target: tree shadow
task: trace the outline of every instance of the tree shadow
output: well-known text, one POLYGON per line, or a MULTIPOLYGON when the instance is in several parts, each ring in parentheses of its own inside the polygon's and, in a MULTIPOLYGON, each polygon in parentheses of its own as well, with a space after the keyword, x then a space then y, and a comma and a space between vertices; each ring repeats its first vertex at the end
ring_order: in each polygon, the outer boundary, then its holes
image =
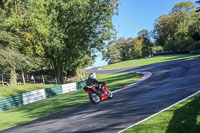
POLYGON ((167 133, 199 133, 200 131, 200 125, 197 120, 197 118, 200 113, 200 97, 197 97, 197 98, 178 109, 174 112, 173 117, 171 120, 167 130, 167 133))
POLYGON ((164 60, 170 61, 181 60, 186 60, 191 59, 189 60, 200 58, 200 56, 194 55, 190 55, 186 54, 188 55, 176 55, 170 58, 164 60))

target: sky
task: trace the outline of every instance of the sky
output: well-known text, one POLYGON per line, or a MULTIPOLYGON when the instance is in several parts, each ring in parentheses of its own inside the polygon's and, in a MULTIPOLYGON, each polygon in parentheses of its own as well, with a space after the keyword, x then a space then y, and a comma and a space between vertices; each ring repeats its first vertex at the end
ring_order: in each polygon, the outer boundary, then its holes
MULTIPOLYGON (((117 39, 121 37, 128 38, 133 37, 131 38, 137 37, 137 34, 140 30, 145 29, 149 31, 153 30, 154 24, 156 19, 160 16, 170 13, 171 9, 175 6, 174 5, 180 2, 186 1, 190 1, 194 3, 195 3, 196 0, 119 0, 120 6, 119 4, 118 15, 113 16, 113 20, 112 21, 117 31, 117 39)), ((95 63, 94 62, 93 67, 97 67, 107 65, 107 62, 102 60, 102 56, 101 53, 98 53, 97 56, 95 63)))

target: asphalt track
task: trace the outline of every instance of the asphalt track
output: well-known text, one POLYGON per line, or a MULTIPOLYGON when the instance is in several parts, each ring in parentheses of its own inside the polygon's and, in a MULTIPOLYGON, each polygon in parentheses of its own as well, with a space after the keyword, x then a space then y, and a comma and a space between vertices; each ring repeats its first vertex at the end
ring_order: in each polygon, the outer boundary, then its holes
POLYGON ((9 133, 69 133, 73 132, 78 133, 94 133, 98 132, 109 133, 114 133, 118 132, 131 125, 153 114, 158 112, 163 109, 175 103, 200 90, 200 59, 193 60, 188 61, 184 60, 162 63, 151 65, 139 67, 122 69, 112 70, 105 70, 99 71, 95 68, 87 71, 89 72, 104 73, 129 72, 152 72, 152 76, 148 79, 136 85, 123 90, 114 94, 114 98, 103 102, 98 105, 94 105, 90 103, 86 103, 78 106, 73 107, 69 109, 25 124, 4 131, 2 132, 9 133))

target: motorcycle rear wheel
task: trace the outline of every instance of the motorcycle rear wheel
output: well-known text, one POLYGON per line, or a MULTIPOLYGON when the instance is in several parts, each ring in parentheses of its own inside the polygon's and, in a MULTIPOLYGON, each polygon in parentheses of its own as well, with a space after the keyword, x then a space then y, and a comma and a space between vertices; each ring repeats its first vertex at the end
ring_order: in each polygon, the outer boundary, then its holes
POLYGON ((91 93, 89 94, 90 100, 91 102, 95 104, 101 103, 100 102, 101 100, 99 96, 95 93, 91 93))

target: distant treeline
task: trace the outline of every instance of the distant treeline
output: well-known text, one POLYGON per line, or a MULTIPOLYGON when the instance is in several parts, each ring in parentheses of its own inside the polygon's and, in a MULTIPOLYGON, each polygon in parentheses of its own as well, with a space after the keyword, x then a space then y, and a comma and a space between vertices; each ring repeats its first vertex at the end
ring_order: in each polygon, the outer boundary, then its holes
MULTIPOLYGON (((106 51, 104 53, 104 58, 110 64, 118 62, 137 58, 144 57, 151 55, 157 51, 171 51, 171 53, 186 53, 190 51, 200 50, 200 8, 195 6, 195 4, 187 0, 186 2, 177 3, 168 14, 163 15, 156 19, 154 24, 154 28, 152 31, 142 30, 138 33, 138 37, 134 38, 130 38, 126 39, 122 37, 117 40, 113 40, 108 43, 106 51)), ((199 0, 195 3, 200 4, 199 0)))

